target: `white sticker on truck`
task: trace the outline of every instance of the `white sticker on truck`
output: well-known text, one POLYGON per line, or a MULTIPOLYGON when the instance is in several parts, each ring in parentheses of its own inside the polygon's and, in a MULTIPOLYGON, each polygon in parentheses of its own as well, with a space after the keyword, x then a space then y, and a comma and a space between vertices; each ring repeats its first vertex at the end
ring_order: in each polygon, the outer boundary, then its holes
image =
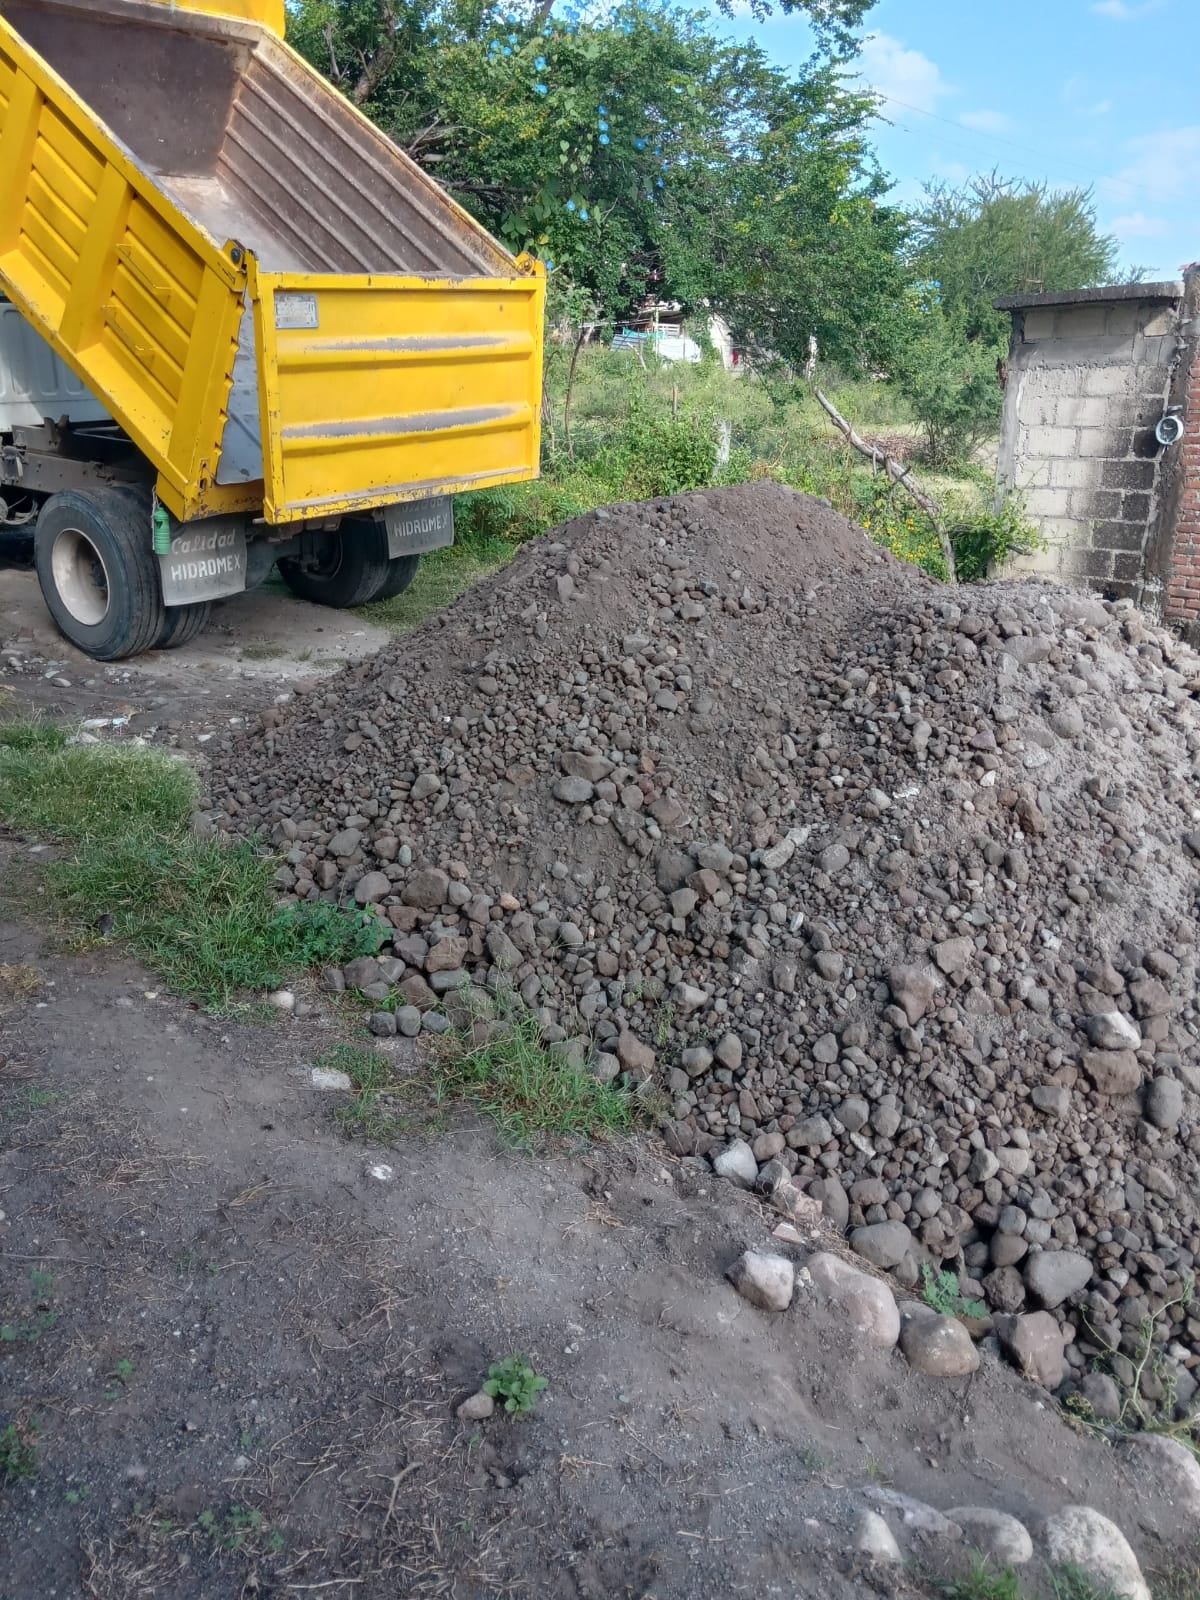
POLYGON ((317 299, 316 294, 284 291, 275 291, 275 325, 278 330, 295 330, 318 329, 319 323, 317 299))

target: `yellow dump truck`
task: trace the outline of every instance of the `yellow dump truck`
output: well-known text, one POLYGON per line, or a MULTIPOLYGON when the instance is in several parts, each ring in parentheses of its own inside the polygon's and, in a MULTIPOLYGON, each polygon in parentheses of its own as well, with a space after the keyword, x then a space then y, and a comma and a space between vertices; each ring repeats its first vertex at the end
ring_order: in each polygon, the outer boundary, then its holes
POLYGON ((283 42, 283 0, 0 0, 0 454, 0 530, 31 529, 40 587, 62 633, 102 661, 185 643, 205 624, 210 602, 263 580, 275 565, 298 596, 346 607, 402 591, 423 553, 452 541, 454 493, 530 478, 538 472, 544 276, 538 262, 512 256, 283 42))

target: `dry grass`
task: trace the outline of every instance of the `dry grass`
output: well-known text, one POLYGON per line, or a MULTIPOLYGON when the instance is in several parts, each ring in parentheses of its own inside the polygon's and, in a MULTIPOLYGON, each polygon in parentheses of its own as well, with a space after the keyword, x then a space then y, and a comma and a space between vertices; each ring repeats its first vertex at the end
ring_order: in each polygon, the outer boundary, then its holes
POLYGON ((22 963, 14 964, 0 963, 0 1014, 12 1009, 18 1004, 41 992, 45 981, 41 972, 33 966, 22 963))

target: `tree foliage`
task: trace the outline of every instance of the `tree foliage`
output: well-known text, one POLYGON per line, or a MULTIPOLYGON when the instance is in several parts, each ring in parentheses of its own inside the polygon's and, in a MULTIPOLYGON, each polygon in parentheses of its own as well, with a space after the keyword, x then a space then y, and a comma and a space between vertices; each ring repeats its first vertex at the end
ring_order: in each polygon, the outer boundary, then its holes
POLYGON ((829 62, 866 9, 866 0, 805 0, 796 6, 813 24, 823 53, 798 78, 771 64, 762 51, 718 38, 708 16, 656 0, 629 0, 601 11, 512 10, 488 0, 421 0, 401 9, 394 0, 297 0, 288 21, 291 41, 509 246, 538 254, 584 288, 601 316, 619 316, 648 291, 723 308, 759 343, 789 356, 806 347, 810 332, 849 360, 873 345, 887 295, 899 288, 899 216, 879 202, 885 186, 864 141, 871 99, 845 92, 829 62))
POLYGON ((944 312, 966 339, 993 342, 1007 339, 1008 315, 994 309, 993 300, 1004 295, 1076 289, 1112 281, 1119 253, 1116 239, 1099 232, 1090 189, 1051 190, 1046 185, 1004 179, 994 173, 976 177, 962 187, 929 186, 925 203, 914 218, 912 266, 916 280, 935 287, 944 312))

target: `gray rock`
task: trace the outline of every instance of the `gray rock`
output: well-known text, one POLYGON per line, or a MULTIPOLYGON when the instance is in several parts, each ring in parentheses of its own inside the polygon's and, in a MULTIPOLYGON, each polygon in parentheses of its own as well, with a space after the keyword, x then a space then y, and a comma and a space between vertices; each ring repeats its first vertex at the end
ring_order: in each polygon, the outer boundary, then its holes
POLYGON ((706 1004, 710 997, 708 991, 686 983, 682 982, 675 985, 671 992, 672 1000, 682 1015, 686 1015, 706 1004))
POLYGON ((871 1486, 862 1491, 863 1498, 894 1513, 907 1530, 936 1539, 956 1542, 961 1540, 962 1531, 959 1525, 931 1506, 912 1497, 890 1488, 871 1486))
POLYGON ((429 798, 441 789, 441 781, 435 773, 421 773, 415 781, 410 791, 410 799, 418 802, 429 798))
POLYGON ((1085 1019, 1085 1029, 1090 1043, 1096 1049, 1113 1051, 1136 1050, 1141 1043, 1141 1031, 1130 1018, 1120 1011, 1114 1010, 1089 1016, 1085 1019))
POLYGON ((975 947, 972 939, 965 937, 957 937, 941 941, 934 949, 934 958, 939 969, 946 975, 952 975, 963 971, 974 955, 975 947))
POLYGON ((731 1071, 736 1071, 741 1067, 743 1056, 743 1047, 740 1039, 734 1033, 726 1033, 715 1046, 714 1055, 721 1066, 731 1071))
POLYGON ((468 987, 470 983, 470 973, 464 968, 452 968, 431 973, 429 977, 429 984, 436 995, 446 995, 468 987))
POLYGON ((460 1420, 467 1421, 485 1420, 493 1415, 495 1408, 495 1403, 492 1396, 480 1391, 466 1399, 458 1406, 456 1414, 460 1420))
POLYGON ((377 1037, 394 1037, 397 1032, 397 1024, 395 1015, 391 1012, 385 1011, 378 1011, 370 1014, 367 1019, 367 1025, 370 1032, 377 1037))
POLYGON ((340 831, 331 838, 328 847, 328 853, 335 857, 348 857, 357 850, 362 839, 362 833, 357 829, 350 828, 340 831))
POLYGON ((826 1065, 835 1063, 839 1059, 840 1049, 838 1039, 833 1033, 826 1033, 817 1039, 812 1047, 812 1053, 814 1060, 826 1065))
POLYGON ((876 1512, 864 1511, 856 1524, 851 1544, 852 1553, 873 1562, 884 1564, 899 1564, 903 1559, 899 1547, 884 1518, 876 1512))
POLYGON ((1192 1451, 1176 1439, 1164 1435, 1143 1432, 1135 1435, 1121 1446, 1121 1454, 1129 1467, 1134 1480, 1157 1508, 1171 1506, 1180 1518, 1178 1526, 1195 1525, 1200 1517, 1200 1465, 1192 1451))
POLYGON ((654 1071, 656 1060, 655 1051, 627 1030, 619 1035, 616 1047, 616 1053, 624 1069, 638 1080, 648 1079, 654 1071))
POLYGON ((445 902, 449 885, 449 875, 437 867, 420 868, 410 876, 405 886, 401 897, 404 904, 422 909, 437 910, 445 902))
POLYGON ((887 1221, 856 1228, 850 1236, 850 1245, 854 1251, 875 1266, 885 1270, 897 1267, 912 1247, 913 1241, 912 1236, 904 1224, 896 1221, 887 1221))
POLYGON ((827 1143, 833 1138, 832 1128, 827 1118, 821 1115, 815 1115, 803 1119, 790 1130, 787 1136, 787 1142, 791 1148, 817 1147, 827 1143))
POLYGON ((1090 1050, 1084 1052, 1082 1060, 1083 1067, 1098 1093, 1116 1097, 1134 1093, 1141 1081, 1141 1066, 1136 1055, 1130 1050, 1090 1050))
POLYGON ((557 799, 567 804, 575 805, 588 802, 593 799, 595 791, 593 784, 584 778, 568 776, 555 781, 552 792, 557 799))
POLYGON ((1144 1108, 1146 1119, 1155 1126, 1165 1131, 1173 1129, 1182 1118, 1184 1107, 1182 1087, 1174 1078, 1161 1076, 1151 1080, 1146 1088, 1144 1108))
POLYGON ((1046 1309, 1054 1309, 1074 1294, 1086 1287, 1092 1276, 1093 1269, 1091 1260, 1082 1254, 1061 1250, 1051 1251, 1047 1250, 1029 1257, 1023 1270, 1023 1278, 1027 1289, 1046 1309))
POLYGON ((1048 1518, 1042 1526, 1041 1537, 1048 1561, 1053 1565, 1078 1568, 1100 1588, 1106 1588, 1121 1600, 1151 1600, 1150 1590, 1143 1578, 1135 1555, 1118 1527, 1093 1508, 1082 1506, 1068 1506, 1048 1518))
POLYGON ((1079 1379, 1078 1392, 1087 1403, 1098 1420, 1118 1422, 1122 1412, 1121 1392, 1115 1380, 1106 1373, 1088 1372, 1079 1379))
POLYGON ((849 1096, 837 1108, 836 1116, 848 1133, 859 1133, 866 1125, 870 1116, 870 1107, 867 1101, 860 1096, 849 1096))
POLYGON ((1065 1377, 1064 1344, 1063 1333, 1056 1319, 1047 1311, 1020 1315, 1002 1315, 994 1318, 993 1329, 1003 1352, 1024 1375, 1049 1390, 1057 1390, 1065 1377))
POLYGON ((980 1147, 973 1152, 968 1168, 967 1176, 973 1184, 981 1184, 994 1177, 999 1170, 1000 1165, 995 1153, 986 1147, 980 1147))
POLYGON ((964 1542, 999 1569, 1026 1565, 1033 1557, 1033 1541, 1026 1527, 1015 1518, 1001 1511, 978 1507, 957 1507, 945 1514, 962 1529, 964 1542))
POLYGON ((749 1145, 741 1140, 734 1140, 711 1158, 714 1170, 719 1175, 743 1187, 752 1187, 756 1181, 758 1173, 758 1164, 749 1145))
POLYGON ((342 971, 344 986, 349 988, 364 989, 369 985, 381 981, 380 973, 376 957, 359 957, 346 964, 342 971))
POLYGON ((1070 1091, 1064 1086, 1057 1084, 1037 1085, 1032 1091, 1031 1096, 1032 1103, 1041 1111, 1061 1119, 1066 1117, 1070 1108, 1070 1091))
POLYGON ((841 977, 844 966, 843 958, 836 951, 819 951, 814 958, 814 967, 820 977, 828 982, 835 982, 841 977))
POLYGON ((932 968, 915 965, 902 965, 891 968, 888 978, 893 1000, 904 1011, 910 1025, 914 1025, 925 1016, 942 981, 932 968))
POLYGON ((809 1194, 821 1204, 823 1214, 838 1230, 844 1230, 847 1225, 849 1214, 849 1201, 843 1185, 835 1176, 831 1175, 825 1178, 814 1180, 809 1186, 809 1194))
POLYGON ((836 1305, 854 1330, 863 1336, 868 1344, 881 1349, 892 1349, 900 1336, 900 1316, 892 1290, 885 1282, 866 1273, 840 1257, 828 1252, 819 1252, 808 1259, 806 1266, 814 1287, 836 1305))
POLYGON ((347 1073, 338 1069, 313 1067, 310 1076, 311 1086, 315 1089, 323 1091, 350 1091, 353 1086, 352 1081, 347 1073))
POLYGON ((415 1006, 405 1006, 397 1008, 395 1015, 397 1034, 406 1037, 414 1037, 421 1031, 422 1017, 421 1011, 415 1006))
POLYGON ((926 1308, 918 1308, 906 1314, 902 1322, 899 1342, 901 1350, 912 1368, 931 1376, 950 1378, 968 1376, 980 1366, 978 1352, 966 1328, 955 1317, 940 1315, 926 1308))
POLYGON ((503 971, 511 971, 521 965, 522 958, 519 950, 510 937, 498 923, 490 923, 485 939, 485 945, 493 965, 503 971))
POLYGON ((794 1266, 787 1258, 755 1251, 747 1251, 727 1269, 727 1275, 739 1294, 756 1306, 765 1310, 779 1312, 786 1310, 790 1304, 794 1288, 794 1266))
POLYGON ((831 876, 842 871, 849 865, 850 854, 846 846, 840 843, 833 843, 822 850, 818 857, 818 864, 821 872, 831 876))

